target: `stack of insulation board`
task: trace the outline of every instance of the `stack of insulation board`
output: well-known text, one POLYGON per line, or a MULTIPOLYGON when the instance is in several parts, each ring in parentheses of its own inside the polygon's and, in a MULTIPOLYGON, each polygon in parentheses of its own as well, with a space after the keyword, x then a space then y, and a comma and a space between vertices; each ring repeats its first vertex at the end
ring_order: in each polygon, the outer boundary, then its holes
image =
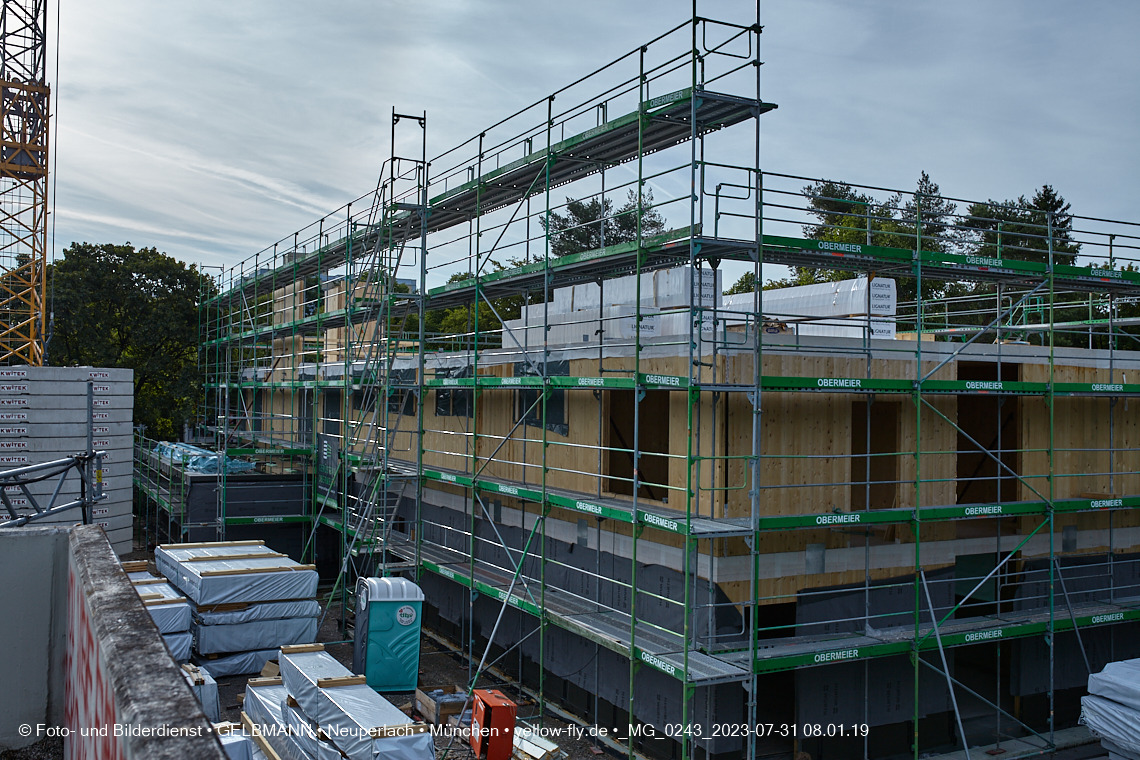
POLYGON ((278 756, 268 744, 263 736, 259 736, 256 732, 248 731, 246 725, 227 722, 220 723, 214 720, 214 731, 217 735, 228 760, 269 760, 278 756))
POLYGON ((1101 739, 1102 747, 1109 752, 1110 760, 1140 760, 1140 658, 1110 663, 1100 672, 1089 676, 1088 687, 1089 696, 1082 697, 1082 709, 1080 722, 1089 728, 1093 736, 1101 739))
MULTIPOLYGON (((897 304, 897 286, 892 278, 873 278, 869 284, 866 277, 845 280, 766 290, 762 292, 761 307, 764 316, 774 321, 787 323, 798 335, 861 338, 869 323, 872 339, 895 339, 895 317, 897 304)), ((744 324, 743 312, 749 312, 755 305, 755 294, 750 292, 723 297, 721 306, 727 313, 721 317, 728 326, 744 324)))
MULTIPOLYGON (((6 469, 53 461, 86 450, 89 423, 94 449, 105 452, 102 468, 104 499, 92 508, 90 522, 103 527, 115 553, 122 555, 132 551, 133 370, 83 367, 0 367, 0 468, 6 469), (88 421, 87 382, 92 382, 93 410, 88 421)), ((60 479, 48 478, 25 486, 41 507, 46 507, 60 479)), ((59 488, 57 504, 78 499, 81 479, 72 470, 59 488)), ((19 517, 34 514, 34 508, 17 486, 8 486, 8 495, 19 517)), ((78 507, 43 519, 42 523, 74 524, 82 519, 78 507)), ((0 507, 0 522, 10 516, 0 507)))
POLYGON ((220 705, 217 684, 210 674, 191 664, 183 664, 182 668, 184 676, 202 707, 204 712, 209 720, 216 723, 220 720, 220 705))
POLYGON ((123 568, 147 610, 161 633, 172 656, 178 663, 184 663, 190 660, 192 636, 191 631, 192 613, 189 601, 163 578, 153 576, 147 570, 147 563, 143 561, 123 562, 123 568))
POLYGON ((160 572, 194 604, 191 628, 196 655, 195 662, 216 677, 259 672, 281 645, 308 643, 315 640, 320 609, 315 599, 318 577, 314 566, 299 564, 286 556, 269 549, 260 541, 164 545, 155 549, 155 562, 160 572))
POLYGON ((325 652, 322 645, 305 646, 282 647, 279 657, 281 677, 272 679, 252 679, 248 682, 244 704, 249 719, 260 726, 282 758, 289 760, 333 760, 344 757, 354 760, 435 760, 434 740, 426 723, 416 723, 365 684, 365 676, 356 676, 325 652))

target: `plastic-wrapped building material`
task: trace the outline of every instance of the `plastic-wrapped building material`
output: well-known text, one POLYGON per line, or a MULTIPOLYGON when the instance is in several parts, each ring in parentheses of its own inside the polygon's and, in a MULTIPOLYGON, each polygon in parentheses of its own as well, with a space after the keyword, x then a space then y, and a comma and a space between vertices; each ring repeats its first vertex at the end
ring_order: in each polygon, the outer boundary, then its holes
POLYGON ((1088 690, 1089 694, 1113 701, 1133 710, 1140 712, 1140 659, 1108 663, 1101 672, 1089 675, 1088 690))
POLYGON ((1108 752, 1108 760, 1140 760, 1140 754, 1125 750, 1109 740, 1105 739, 1101 739, 1101 747, 1108 752))
MULTIPOLYGON (((579 311, 550 315, 550 329, 544 338, 551 344, 597 344, 602 336, 608 342, 619 340, 629 340, 635 337, 636 319, 634 307, 624 304, 604 307, 602 323, 599 328, 597 312, 579 311), (604 333, 597 333, 600 328, 604 333)), ((503 346, 509 348, 542 346, 544 339, 543 323, 540 316, 525 325, 522 319, 504 321, 504 331, 501 337, 503 346)), ((642 338, 652 338, 658 334, 658 316, 652 306, 642 310, 641 331, 642 338)))
MULTIPOLYGON (((871 281, 869 295, 866 277, 845 280, 767 290, 763 291, 761 308, 764 315, 782 320, 803 317, 842 317, 868 314, 868 304, 872 316, 895 316, 897 304, 897 290, 895 281, 890 278, 876 278, 871 281)), ((739 311, 750 311, 754 303, 754 293, 743 293, 724 297, 721 304, 726 310, 739 311)))
MULTIPOLYGON (((202 448, 183 443, 159 442, 153 451, 160 459, 181 465, 189 472, 208 474, 217 474, 219 469, 219 454, 202 448)), ((226 468, 227 474, 234 474, 251 471, 255 468, 255 463, 226 457, 226 468)))
POLYGON ((432 760, 435 756, 432 736, 398 709, 363 683, 337 686, 331 679, 351 679, 351 672, 325 652, 282 653, 279 659, 283 683, 306 717, 319 724, 324 732, 340 750, 352 760, 372 760, 377 757, 393 760, 432 760), (386 729, 380 733, 373 730, 379 728, 386 729))
POLYGON ((193 665, 184 664, 182 667, 184 675, 207 717, 212 722, 217 723, 220 719, 220 708, 217 683, 209 673, 193 665))
POLYGON ((255 745, 252 739, 239 732, 219 733, 219 739, 228 760, 253 760, 254 755, 253 752, 255 745))
POLYGON ((298 738, 289 731, 282 708, 287 696, 285 689, 278 679, 269 679, 263 684, 247 683, 244 705, 246 717, 262 729, 264 738, 283 760, 313 760, 313 756, 306 752, 298 738))
POLYGON ((201 655, 236 652, 289 645, 310 643, 316 640, 318 617, 312 617, 257 620, 244 623, 215 625, 201 625, 195 620, 191 627, 196 651, 201 655))
POLYGON ((318 725, 306 717, 292 698, 286 696, 286 701, 281 708, 283 720, 290 732, 297 740, 302 749, 311 757, 318 757, 319 750, 318 725))
POLYGON ((1082 708, 1080 722, 1088 727, 1093 736, 1111 742, 1126 753, 1131 753, 1140 758, 1140 713, 1115 701, 1102 697, 1092 695, 1082 697, 1082 708))
POLYGON ((260 542, 234 542, 219 544, 166 545, 155 548, 155 561, 159 571, 198 606, 242 602, 240 603, 310 598, 315 597, 318 577, 314 566, 299 564, 288 557, 270 551, 260 542))
POLYGON ((164 578, 157 577, 153 575, 148 571, 133 571, 127 573, 128 580, 133 584, 137 586, 149 583, 156 583, 167 582, 164 578))
POLYGON ((241 652, 211 659, 204 657, 194 657, 194 664, 207 671, 215 678, 219 678, 227 676, 259 673, 268 661, 275 658, 279 652, 276 648, 241 652))
POLYGON ((252 721, 259 725, 285 724, 281 709, 282 704, 288 696, 285 687, 279 678, 272 679, 251 679, 246 688, 243 709, 252 721))
POLYGON ((216 610, 209 606, 197 608, 193 614, 194 621, 200 625, 233 625, 266 620, 273 620, 285 618, 316 618, 320 616, 320 607, 318 602, 313 599, 302 599, 289 601, 254 603, 243 606, 239 609, 216 610))
POLYGON ((191 607, 185 597, 168 583, 164 582, 134 586, 144 605, 162 634, 169 634, 190 631, 191 617, 191 607))
POLYGON ((163 638, 174 660, 179 663, 189 662, 191 654, 192 635, 189 631, 181 632, 167 634, 163 634, 163 638))
POLYGON ((319 727, 306 716, 291 698, 287 698, 286 702, 282 707, 282 716, 291 736, 295 738, 297 743, 308 756, 317 760, 343 760, 343 756, 339 749, 333 744, 318 733, 319 727))
POLYGON ((282 680, 289 696, 293 697, 305 715, 323 728, 340 710, 320 689, 318 682, 329 679, 351 678, 353 675, 350 670, 323 651, 314 652, 281 652, 278 660, 282 680))

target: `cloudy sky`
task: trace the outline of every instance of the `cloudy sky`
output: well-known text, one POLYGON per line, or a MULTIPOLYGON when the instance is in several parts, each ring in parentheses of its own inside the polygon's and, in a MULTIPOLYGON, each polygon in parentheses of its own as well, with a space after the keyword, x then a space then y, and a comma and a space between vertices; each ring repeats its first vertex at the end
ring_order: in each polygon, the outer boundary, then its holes
MULTIPOLYGON (((428 155, 438 154, 500 119, 682 21, 692 11, 689 2, 442 0, 348 0, 320 3, 285 0, 201 0, 179 3, 132 0, 60 0, 58 85, 54 103, 58 131, 55 246, 58 253, 73 241, 150 244, 188 262, 229 266, 372 189, 388 151, 390 111, 428 112, 428 155)), ((949 196, 973 199, 1017 197, 1050 182, 1080 214, 1140 221, 1139 57, 1133 35, 1140 26, 1140 3, 1124 0, 878 0, 762 0, 764 98, 781 106, 763 120, 763 165, 765 170, 907 189, 925 169, 949 196)), ((751 3, 701 3, 702 15, 751 21, 751 3)), ((55 2, 49 58, 54 60, 55 2)))

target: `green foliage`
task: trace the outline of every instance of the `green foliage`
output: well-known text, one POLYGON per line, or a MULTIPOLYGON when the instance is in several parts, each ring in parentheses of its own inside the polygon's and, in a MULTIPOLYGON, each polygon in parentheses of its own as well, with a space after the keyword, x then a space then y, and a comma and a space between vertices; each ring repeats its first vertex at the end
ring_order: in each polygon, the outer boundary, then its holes
POLYGON ((756 280, 753 272, 750 271, 745 273, 728 289, 724 291, 724 295, 727 296, 753 292, 755 289, 756 280))
MULTIPOLYGON (((614 212, 611 200, 594 198, 587 201, 577 200, 567 197, 565 214, 551 213, 549 222, 542 220, 544 229, 549 230, 551 255, 559 257, 636 240, 638 221, 638 199, 634 190, 630 189, 625 203, 614 212)), ((653 206, 653 196, 651 188, 642 197, 640 206, 642 239, 658 234, 665 230, 665 219, 653 206)))
POLYGON ((965 224, 973 253, 983 256, 1008 258, 1027 261, 1046 262, 1048 257, 1051 214, 1054 262, 1058 264, 1072 264, 1081 246, 1072 240, 1072 217, 1069 212, 1071 205, 1047 183, 1029 201, 1023 195, 1015 200, 971 204, 965 224))
POLYGON ((147 436, 176 440, 183 422, 195 413, 201 390, 197 371, 198 331, 198 301, 203 283, 195 266, 189 266, 153 248, 136 249, 131 245, 74 243, 64 251, 64 258, 54 264, 54 324, 49 347, 49 361, 56 366, 85 365, 134 369, 134 421, 147 426, 147 436))

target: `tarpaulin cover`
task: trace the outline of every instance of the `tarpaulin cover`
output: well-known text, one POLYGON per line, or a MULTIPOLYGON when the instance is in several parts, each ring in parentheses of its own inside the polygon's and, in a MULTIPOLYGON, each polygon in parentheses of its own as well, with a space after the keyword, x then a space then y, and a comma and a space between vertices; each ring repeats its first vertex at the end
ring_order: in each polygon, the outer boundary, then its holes
POLYGON ((311 598, 286 601, 257 603, 240 610, 213 611, 198 609, 193 612, 194 620, 200 625, 232 625, 261 620, 271 620, 289 618, 320 617, 320 604, 311 598))
MULTIPOLYGON (((154 453, 161 459, 182 465, 186 471, 195 473, 216 474, 219 469, 219 457, 218 453, 184 443, 160 442, 155 446, 154 453)), ((255 468, 255 463, 231 458, 226 458, 226 469, 228 474, 233 474, 251 471, 255 468)))
POLYGON ((220 678, 224 676, 260 673, 266 662, 277 657, 278 649, 265 649, 260 650, 241 652, 213 659, 195 657, 193 662, 200 667, 207 670, 215 678, 220 678))
POLYGON ((191 652, 192 636, 190 632, 178 632, 163 635, 164 639, 173 659, 179 663, 189 662, 191 652))
POLYGON ((133 583, 140 582, 161 580, 147 571, 135 571, 127 573, 128 580, 133 583))
POLYGON ((273 685, 259 686, 247 685, 244 703, 245 712, 253 722, 263 727, 265 739, 276 752, 285 760, 312 760, 311 756, 304 751, 296 738, 290 735, 282 713, 282 705, 286 697, 285 687, 281 685, 273 685))
POLYGON ((316 638, 318 619, 313 617, 264 620, 232 625, 217 625, 201 626, 196 622, 191 626, 196 650, 199 654, 229 653, 287 645, 312 643, 316 638))
POLYGON ((204 682, 199 684, 191 673, 183 670, 184 675, 207 717, 212 722, 220 722, 220 711, 217 684, 211 675, 204 670, 199 670, 201 678, 204 682))
POLYGON ((1109 760, 1140 760, 1140 754, 1127 751, 1107 739, 1101 739, 1101 748, 1109 752, 1108 756, 1109 760))
POLYGON ((164 634, 183 632, 190 630, 191 614, 191 607, 183 595, 168 583, 155 583, 135 587, 160 632, 164 634), (144 598, 156 594, 162 595, 162 600, 144 598), (167 599, 179 599, 184 600, 177 602, 166 602, 167 599))
POLYGON ((241 555, 271 552, 267 548, 257 545, 234 545, 230 544, 210 547, 170 548, 156 547, 155 552, 156 566, 177 588, 198 606, 228 603, 253 602, 311 598, 315 596, 318 580, 317 572, 302 565, 285 556, 269 556, 260 558, 226 559, 226 555, 241 555), (219 575, 209 575, 212 571, 257 571, 253 572, 219 575), (203 561, 187 561, 199 557, 218 557, 203 561))
POLYGON ((254 745, 252 756, 252 760, 269 760, 266 756, 258 746, 254 745))
POLYGON ((1090 675, 1088 679, 1088 690, 1089 694, 1108 699, 1140 713, 1140 659, 1108 663, 1101 672, 1090 675))
POLYGON ((372 728, 397 726, 413 723, 406 715, 366 685, 317 688, 318 679, 350 676, 349 670, 324 652, 282 654, 279 660, 283 682, 306 716, 317 722, 337 747, 352 760, 371 760, 377 756, 388 760, 431 760, 435 757, 433 740, 430 733, 372 739, 369 732, 372 728))
POLYGON ((252 760, 253 756, 254 741, 240 732, 232 732, 219 735, 219 739, 226 754, 228 760, 252 760))
POLYGON ((282 653, 278 659, 283 683, 289 694, 296 700, 304 714, 319 725, 323 726, 336 716, 338 710, 332 702, 325 697, 317 686, 318 679, 348 677, 353 675, 347 668, 325 652, 305 652, 303 653, 282 653))
POLYGON ((318 726, 313 722, 298 708, 288 705, 287 700, 280 706, 284 722, 303 750, 310 756, 315 758, 318 754, 320 741, 317 734, 318 726))
POLYGON ((285 722, 281 713, 281 706, 287 695, 285 686, 280 684, 272 685, 261 685, 247 684, 243 706, 244 711, 254 723, 262 725, 271 725, 285 722))
POLYGON ((317 760, 343 760, 343 755, 332 743, 318 736, 318 726, 313 722, 299 709, 284 703, 282 707, 282 715, 290 734, 301 748, 308 756, 317 760))
POLYGON ((1140 754, 1140 712, 1103 697, 1092 695, 1082 697, 1082 709, 1080 722, 1086 726, 1095 737, 1108 740, 1127 752, 1140 754))

